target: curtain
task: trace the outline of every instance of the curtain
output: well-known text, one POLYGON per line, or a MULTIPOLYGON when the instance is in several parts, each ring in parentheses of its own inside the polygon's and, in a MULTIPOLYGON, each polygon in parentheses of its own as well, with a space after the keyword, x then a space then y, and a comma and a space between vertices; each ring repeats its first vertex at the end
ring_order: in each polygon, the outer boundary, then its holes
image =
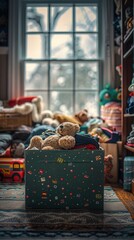
POLYGON ((113 1, 105 0, 103 0, 103 28, 104 26, 103 32, 104 50, 104 58, 103 75, 104 79, 103 80, 103 85, 110 83, 111 87, 114 87, 115 76, 114 55, 114 37, 113 20, 113 15, 114 11, 113 6, 114 6, 113 1))

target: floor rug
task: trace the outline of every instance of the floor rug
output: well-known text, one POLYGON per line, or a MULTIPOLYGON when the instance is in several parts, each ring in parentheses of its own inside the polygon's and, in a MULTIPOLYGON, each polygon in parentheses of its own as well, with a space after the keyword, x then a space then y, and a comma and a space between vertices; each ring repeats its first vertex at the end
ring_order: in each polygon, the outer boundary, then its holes
POLYGON ((113 189, 118 197, 123 203, 129 212, 133 220, 134 220, 134 195, 131 193, 123 190, 122 188, 118 187, 113 187, 113 189))
POLYGON ((59 211, 31 210, 25 210, 25 205, 24 196, 25 198, 24 184, 0 184, 0 239, 18 238, 21 239, 39 239, 43 238, 50 239, 75 239, 82 238, 83 240, 87 239, 98 239, 96 238, 105 239, 114 239, 112 238, 121 239, 134 239, 134 222, 132 219, 130 214, 124 205, 117 196, 114 190, 109 186, 105 186, 104 193, 104 213, 93 213, 86 211, 79 210, 69 211, 59 211))

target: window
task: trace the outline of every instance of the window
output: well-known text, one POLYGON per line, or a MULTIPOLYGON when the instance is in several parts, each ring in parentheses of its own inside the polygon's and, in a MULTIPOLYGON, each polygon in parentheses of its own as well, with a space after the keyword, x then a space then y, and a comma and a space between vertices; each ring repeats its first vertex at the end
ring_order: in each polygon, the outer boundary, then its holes
POLYGON ((84 108, 88 109, 91 115, 99 115, 99 108, 98 99, 100 87, 100 53, 99 49, 100 43, 100 20, 98 10, 99 10, 97 1, 88 1, 73 1, 69 3, 65 1, 56 1, 56 3, 49 1, 26 1, 25 10, 25 20, 24 37, 25 41, 24 66, 24 93, 26 96, 33 95, 41 95, 43 98, 44 108, 52 110, 53 112, 57 111, 61 111, 67 114, 72 114, 84 108))

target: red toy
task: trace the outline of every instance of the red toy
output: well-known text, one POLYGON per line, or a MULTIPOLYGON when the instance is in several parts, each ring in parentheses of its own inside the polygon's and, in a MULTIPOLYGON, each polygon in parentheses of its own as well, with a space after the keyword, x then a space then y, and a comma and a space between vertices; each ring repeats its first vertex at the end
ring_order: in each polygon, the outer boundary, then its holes
POLYGON ((24 158, 0 158, 0 181, 4 181, 3 180, 8 178, 11 180, 9 181, 18 182, 22 182, 24 180, 25 168, 25 162, 24 158))

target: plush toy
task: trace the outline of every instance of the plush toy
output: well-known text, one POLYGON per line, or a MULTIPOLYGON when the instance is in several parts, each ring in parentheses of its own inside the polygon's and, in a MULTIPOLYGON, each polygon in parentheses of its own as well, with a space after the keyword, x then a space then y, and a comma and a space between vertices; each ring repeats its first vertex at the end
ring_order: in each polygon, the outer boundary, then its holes
POLYGON ((52 119, 53 118, 53 114, 52 111, 47 109, 48 110, 43 110, 41 113, 42 120, 46 118, 51 118, 52 119))
POLYGON ((89 120, 88 114, 88 110, 86 109, 84 109, 75 114, 74 118, 75 116, 75 120, 76 118, 80 123, 80 125, 82 125, 89 120))
POLYGON ((91 132, 89 132, 90 134, 91 135, 98 138, 100 143, 104 143, 109 141, 109 137, 105 134, 101 128, 97 127, 98 128, 93 128, 91 132))
POLYGON ((53 127, 54 129, 58 127, 59 123, 58 120, 49 118, 44 118, 42 121, 42 122, 43 125, 47 125, 53 127))
POLYGON ((67 115, 63 113, 55 113, 53 117, 54 119, 58 120, 59 123, 68 122, 70 122, 76 124, 83 125, 84 122, 88 121, 88 111, 85 109, 84 109, 80 111, 74 115, 73 116, 67 115))
POLYGON ((55 134, 51 135, 47 137, 43 140, 40 136, 35 136, 31 138, 30 143, 27 149, 31 149, 35 148, 40 150, 40 149, 44 150, 61 149, 70 149, 74 148, 75 144, 75 137, 74 137, 77 132, 79 132, 80 128, 78 124, 76 124, 68 122, 65 122, 61 124, 56 128, 55 134))
POLYGON ((43 150, 48 149, 47 147, 50 146, 54 149, 70 149, 74 148, 75 144, 75 139, 74 137, 77 132, 79 132, 80 128, 78 124, 76 124, 69 122, 65 122, 61 124, 56 128, 56 134, 52 136, 47 137, 43 142, 42 146, 43 150))
POLYGON ((121 102, 121 93, 120 89, 116 88, 117 89, 111 88, 109 84, 108 83, 102 91, 101 89, 99 96, 100 100, 100 104, 103 105, 104 105, 110 102, 121 102))
POLYGON ((113 156, 110 154, 108 154, 108 155, 104 157, 104 177, 105 183, 109 183, 109 181, 112 177, 113 179, 113 176, 111 172, 113 168, 113 156))
POLYGON ((41 117, 43 126, 44 125, 48 125, 54 128, 57 128, 59 124, 59 121, 57 119, 53 119, 53 114, 51 110, 44 110, 43 112, 42 110, 41 117))
POLYGON ((30 143, 28 147, 27 146, 26 150, 33 149, 41 150, 42 148, 42 141, 43 141, 41 137, 36 135, 34 136, 30 139, 30 143))
POLYGON ((82 123, 73 116, 70 116, 63 113, 54 113, 54 114, 53 118, 57 120, 60 124, 66 122, 70 122, 75 124, 79 124, 79 125, 82 123))

